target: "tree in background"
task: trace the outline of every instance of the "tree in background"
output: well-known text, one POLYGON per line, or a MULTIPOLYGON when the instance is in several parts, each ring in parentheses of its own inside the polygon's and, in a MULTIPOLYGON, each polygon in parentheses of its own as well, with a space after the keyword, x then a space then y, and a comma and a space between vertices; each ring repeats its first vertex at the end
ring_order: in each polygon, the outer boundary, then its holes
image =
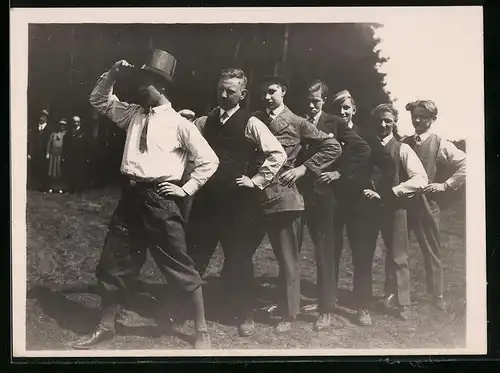
MULTIPOLYGON (((125 59, 138 66, 147 62, 152 48, 168 49, 178 60, 173 98, 173 104, 176 109, 189 108, 201 116, 216 105, 216 84, 220 69, 231 66, 240 67, 248 74, 250 83, 250 94, 245 104, 253 111, 261 105, 256 90, 258 82, 262 77, 276 72, 287 76, 291 85, 286 101, 288 106, 298 114, 303 113, 303 93, 310 82, 316 79, 322 79, 328 84, 332 93, 345 89, 349 90, 355 98, 358 108, 357 121, 361 126, 367 120, 369 111, 378 104, 390 99, 384 91, 384 75, 377 72, 377 65, 384 61, 374 50, 378 42, 374 36, 374 29, 379 26, 372 24, 337 23, 333 24, 99 24, 58 24, 30 25, 29 33, 28 113, 31 123, 42 108, 50 109, 52 118, 80 116, 83 124, 94 121, 88 97, 99 75, 108 69, 116 60, 125 59)), ((107 144, 118 144, 123 138, 123 133, 107 123, 99 135, 107 137, 107 144)), ((134 99, 134 86, 118 82, 115 90, 121 99, 130 101, 134 99)), ((120 152, 121 146, 108 146, 109 152, 120 152)), ((109 167, 114 169, 118 161, 113 160, 109 167)))

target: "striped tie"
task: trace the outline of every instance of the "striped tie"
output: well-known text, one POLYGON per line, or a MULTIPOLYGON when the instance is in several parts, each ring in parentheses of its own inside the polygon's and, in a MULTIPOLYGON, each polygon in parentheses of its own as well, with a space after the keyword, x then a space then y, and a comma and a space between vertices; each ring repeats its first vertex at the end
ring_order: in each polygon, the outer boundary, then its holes
POLYGON ((152 115, 152 110, 150 109, 145 111, 147 112, 146 116, 144 126, 142 130, 140 138, 139 149, 141 153, 145 153, 147 150, 147 137, 148 127, 151 115, 152 115))

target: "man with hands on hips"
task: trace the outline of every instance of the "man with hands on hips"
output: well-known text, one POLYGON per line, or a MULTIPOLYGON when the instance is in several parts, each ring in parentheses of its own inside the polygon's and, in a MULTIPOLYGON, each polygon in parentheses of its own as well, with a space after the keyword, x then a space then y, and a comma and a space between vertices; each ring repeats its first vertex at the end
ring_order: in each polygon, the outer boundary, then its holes
POLYGON ((72 347, 84 349, 114 337, 116 316, 119 304, 126 300, 145 261, 148 249, 168 282, 182 290, 190 301, 195 313, 195 348, 211 348, 205 317, 200 275, 187 252, 185 237, 185 223, 183 213, 183 199, 196 193, 216 171, 219 161, 215 154, 193 123, 179 115, 172 107, 168 96, 177 60, 171 55, 163 50, 154 50, 150 65, 145 65, 138 71, 130 64, 124 60, 116 62, 111 69, 100 77, 90 97, 90 104, 101 113, 109 118, 127 133, 121 166, 124 182, 121 199, 112 217, 96 271, 101 297, 101 320, 94 332, 74 343, 72 347), (137 71, 139 79, 139 95, 140 105, 120 101, 113 93, 114 82, 126 71, 137 71), (181 181, 189 154, 193 158, 194 168, 185 184, 181 181))

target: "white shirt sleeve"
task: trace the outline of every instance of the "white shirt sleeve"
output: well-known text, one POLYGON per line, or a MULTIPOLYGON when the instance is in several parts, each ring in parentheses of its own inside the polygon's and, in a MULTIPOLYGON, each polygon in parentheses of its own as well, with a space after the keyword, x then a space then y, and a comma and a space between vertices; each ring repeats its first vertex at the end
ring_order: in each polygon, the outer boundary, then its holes
POLYGON ((393 192, 398 196, 415 193, 428 184, 428 178, 425 170, 420 160, 417 155, 408 144, 402 143, 400 150, 401 163, 408 175, 408 179, 393 188, 393 192))

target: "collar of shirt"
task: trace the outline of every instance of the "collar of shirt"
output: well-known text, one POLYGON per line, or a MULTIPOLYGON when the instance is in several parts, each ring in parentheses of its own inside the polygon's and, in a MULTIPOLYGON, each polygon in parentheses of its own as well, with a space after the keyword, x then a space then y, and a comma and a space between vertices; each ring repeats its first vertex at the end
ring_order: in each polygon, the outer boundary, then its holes
POLYGON ((354 125, 354 122, 353 124, 352 119, 347 125, 349 129, 353 129, 354 125))
POLYGON ((238 103, 236 106, 228 110, 227 111, 221 108, 219 110, 220 116, 221 118, 225 111, 227 114, 227 116, 223 122, 223 123, 227 122, 227 121, 240 107, 240 105, 238 103))
POLYGON ((42 123, 40 124, 39 122, 38 129, 41 130, 42 130, 46 127, 47 123, 42 123))
POLYGON ((320 111, 313 117, 312 117, 308 115, 307 114, 307 118, 308 120, 312 119, 314 124, 317 124, 322 113, 322 111, 320 111))
POLYGON ((390 134, 384 138, 382 139, 381 140, 382 145, 384 146, 395 136, 392 133, 390 134))
POLYGON ((170 110, 172 107, 170 102, 168 102, 162 105, 151 108, 151 113, 155 114, 157 113, 161 113, 170 110))
POLYGON ((282 105, 276 108, 271 110, 272 109, 266 109, 267 114, 274 118, 280 114, 284 109, 285 107, 283 103, 282 105))
POLYGON ((424 142, 431 134, 432 132, 430 131, 428 131, 424 133, 419 135, 415 133, 413 136, 414 136, 415 139, 418 135, 420 138, 420 142, 424 142))

